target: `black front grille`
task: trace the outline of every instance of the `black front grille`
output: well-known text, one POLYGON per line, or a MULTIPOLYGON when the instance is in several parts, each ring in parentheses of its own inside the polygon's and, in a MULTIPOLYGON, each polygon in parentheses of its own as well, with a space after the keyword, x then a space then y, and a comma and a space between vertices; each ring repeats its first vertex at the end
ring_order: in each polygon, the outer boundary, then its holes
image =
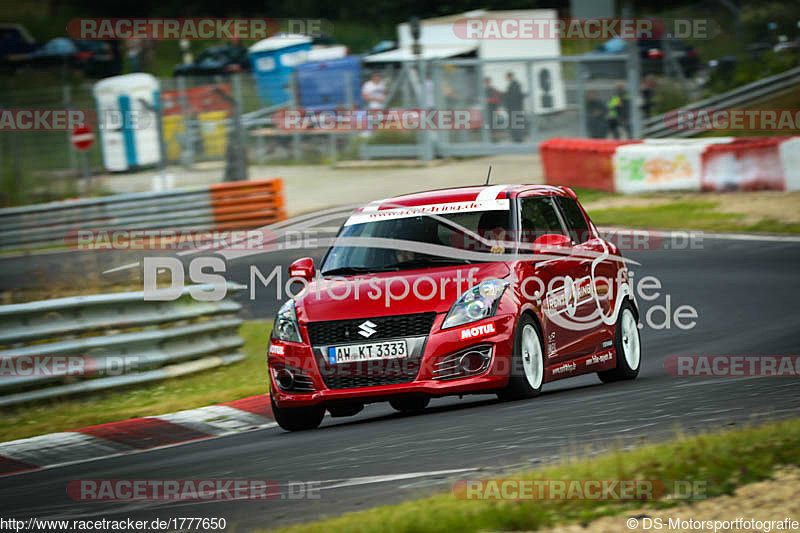
POLYGON ((421 313, 417 314, 330 321, 309 323, 308 328, 311 344, 315 346, 321 346, 334 345, 342 343, 372 342, 385 339, 428 335, 435 319, 435 313, 421 313), (359 334, 359 326, 367 321, 374 323, 375 333, 367 338, 359 334))
POLYGON ((381 361, 367 361, 355 363, 346 363, 334 365, 329 365, 323 360, 318 360, 321 375, 326 386, 330 389, 344 389, 407 383, 414 381, 419 373, 421 357, 410 357, 381 361))

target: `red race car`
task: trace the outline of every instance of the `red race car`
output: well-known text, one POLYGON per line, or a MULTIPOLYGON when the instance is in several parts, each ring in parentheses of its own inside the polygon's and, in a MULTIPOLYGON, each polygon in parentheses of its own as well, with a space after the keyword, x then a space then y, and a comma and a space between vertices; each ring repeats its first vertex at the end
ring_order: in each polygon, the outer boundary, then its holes
POLYGON ((276 421, 286 430, 304 430, 319 426, 327 409, 333 417, 357 414, 367 402, 388 401, 398 411, 424 410, 432 397, 494 392, 503 400, 538 396, 544 383, 595 371, 603 382, 636 378, 641 364, 641 345, 636 301, 625 260, 615 245, 603 239, 569 188, 537 185, 493 185, 428 191, 374 202, 354 211, 341 228, 317 272, 311 257, 295 261, 288 269, 293 281, 304 285, 298 296, 283 305, 276 316, 268 350, 271 402, 276 421))

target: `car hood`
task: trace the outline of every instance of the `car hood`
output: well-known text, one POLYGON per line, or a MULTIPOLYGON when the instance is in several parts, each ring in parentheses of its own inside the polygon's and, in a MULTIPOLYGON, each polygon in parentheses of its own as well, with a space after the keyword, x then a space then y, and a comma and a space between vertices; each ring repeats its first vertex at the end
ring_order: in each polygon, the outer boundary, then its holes
POLYGON ((296 300, 296 311, 299 323, 361 318, 429 312, 443 313, 448 311, 459 295, 469 289, 471 285, 490 278, 503 279, 511 273, 508 267, 504 262, 495 262, 432 268, 332 278, 317 280, 310 284, 307 292, 296 300), (458 285, 459 272, 461 281, 460 291, 458 285), (408 286, 408 295, 402 296, 408 286), (387 284, 391 291, 390 295, 386 290, 387 284))

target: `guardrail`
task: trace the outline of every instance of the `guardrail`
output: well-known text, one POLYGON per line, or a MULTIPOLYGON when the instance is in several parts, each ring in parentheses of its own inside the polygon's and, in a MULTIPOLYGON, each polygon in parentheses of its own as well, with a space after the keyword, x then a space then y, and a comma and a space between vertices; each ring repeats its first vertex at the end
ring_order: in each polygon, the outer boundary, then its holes
MULTIPOLYGON (((72 297, 18 304, 0 306, 0 319, 4 324, 0 336, 0 407, 15 404, 142 383, 182 375, 239 361, 245 357, 238 350, 243 342, 236 331, 243 321, 236 316, 242 305, 232 301, 202 302, 190 298, 186 287, 180 299, 173 301, 144 301, 144 292, 136 292, 72 297)), ((243 286, 228 284, 228 292, 239 290, 243 286)))
MULTIPOLYGON (((800 66, 776 75, 768 77, 732 90, 679 108, 686 111, 705 109, 725 110, 738 106, 753 104, 791 89, 800 83, 800 66)), ((679 129, 675 127, 678 109, 673 111, 649 118, 643 121, 642 138, 649 138, 689 137, 698 134, 696 130, 679 129)))
POLYGON ((263 180, 227 182, 199 188, 113 195, 104 197, 62 201, 11 208, 0 209, 0 250, 10 250, 66 245, 67 237, 79 230, 109 230, 119 228, 142 230, 160 229, 215 230, 252 229, 285 219, 283 184, 280 178, 263 180))

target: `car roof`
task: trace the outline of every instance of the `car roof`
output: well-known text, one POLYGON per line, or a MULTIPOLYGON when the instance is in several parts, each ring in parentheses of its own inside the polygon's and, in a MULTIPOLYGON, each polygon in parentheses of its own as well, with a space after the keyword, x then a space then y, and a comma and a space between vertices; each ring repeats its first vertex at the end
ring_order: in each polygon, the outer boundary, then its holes
POLYGON ((515 197, 519 194, 524 192, 528 195, 559 196, 567 196, 574 197, 574 193, 569 189, 563 187, 546 185, 502 184, 496 185, 481 185, 438 189, 408 194, 369 202, 370 209, 387 209, 399 206, 419 206, 423 205, 501 199, 515 197))

